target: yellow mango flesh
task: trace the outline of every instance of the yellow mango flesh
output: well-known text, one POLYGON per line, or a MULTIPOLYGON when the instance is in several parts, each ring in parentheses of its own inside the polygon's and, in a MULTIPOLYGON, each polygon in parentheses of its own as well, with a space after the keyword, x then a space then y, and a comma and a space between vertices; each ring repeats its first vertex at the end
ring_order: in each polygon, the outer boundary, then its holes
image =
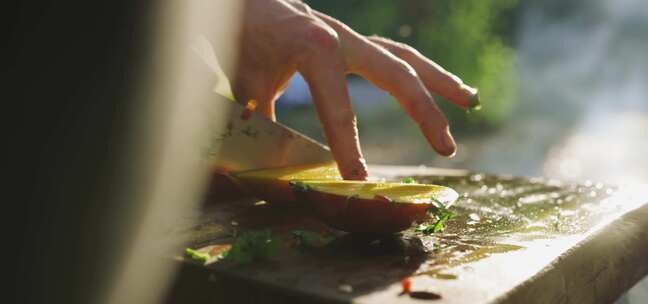
POLYGON ((262 199, 270 201, 281 201, 286 202, 295 200, 288 182, 297 182, 306 183, 314 190, 330 194, 345 196, 355 196, 365 199, 372 199, 379 195, 398 203, 432 204, 433 200, 437 200, 448 206, 454 202, 458 196, 454 190, 443 186, 422 184, 377 182, 365 181, 352 181, 342 180, 335 162, 325 163, 246 171, 233 174, 242 184, 262 199))
POLYGON ((398 183, 377 182, 363 181, 347 181, 343 180, 335 181, 305 180, 300 183, 315 191, 336 195, 345 196, 356 196, 361 199, 373 199, 379 196, 390 200, 399 203, 428 204, 434 204, 435 200, 440 202, 449 207, 457 199, 458 195, 453 189, 446 187, 436 185, 422 184, 398 183))
POLYGON ((336 163, 332 162, 330 163, 323 163, 295 166, 277 168, 245 171, 236 173, 233 176, 243 179, 270 179, 283 181, 302 180, 340 180, 342 179, 338 171, 336 163))

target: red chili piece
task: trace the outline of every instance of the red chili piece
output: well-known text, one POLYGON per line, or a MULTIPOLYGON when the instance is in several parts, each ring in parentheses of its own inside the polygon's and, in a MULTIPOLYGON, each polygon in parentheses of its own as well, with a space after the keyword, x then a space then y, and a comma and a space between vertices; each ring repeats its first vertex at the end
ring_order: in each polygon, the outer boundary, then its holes
POLYGON ((241 119, 243 120, 247 120, 251 117, 252 111, 253 113, 257 106, 257 101, 253 99, 247 102, 243 111, 241 115, 241 119))
POLYGON ((411 286, 411 282, 409 278, 407 277, 406 277, 401 280, 402 292, 402 294, 409 293, 410 293, 411 286))

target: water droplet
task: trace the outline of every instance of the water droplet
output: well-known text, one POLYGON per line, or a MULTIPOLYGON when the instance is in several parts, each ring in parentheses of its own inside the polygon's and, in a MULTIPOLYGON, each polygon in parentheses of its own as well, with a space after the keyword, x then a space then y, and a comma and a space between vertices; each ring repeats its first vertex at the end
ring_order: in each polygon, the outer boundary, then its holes
POLYGON ((338 286, 338 290, 345 293, 352 293, 353 291, 353 287, 351 285, 347 284, 342 284, 338 286))
POLYGON ((470 176, 470 180, 474 182, 480 182, 482 180, 484 176, 480 174, 477 174, 470 176))

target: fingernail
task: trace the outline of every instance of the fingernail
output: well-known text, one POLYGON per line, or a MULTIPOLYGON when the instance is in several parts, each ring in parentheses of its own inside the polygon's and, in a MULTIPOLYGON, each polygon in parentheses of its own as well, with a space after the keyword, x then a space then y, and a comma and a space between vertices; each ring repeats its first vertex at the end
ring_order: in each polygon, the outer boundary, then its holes
POLYGON ((453 157, 456 152, 456 144, 451 134, 450 133, 449 128, 445 128, 445 130, 441 132, 441 136, 442 140, 445 150, 449 152, 446 156, 453 157))

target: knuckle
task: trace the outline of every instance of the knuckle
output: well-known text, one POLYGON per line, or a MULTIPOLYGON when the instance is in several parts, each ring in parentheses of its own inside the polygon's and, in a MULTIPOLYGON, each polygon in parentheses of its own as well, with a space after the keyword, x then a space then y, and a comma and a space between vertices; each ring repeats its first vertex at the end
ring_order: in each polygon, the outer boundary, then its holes
POLYGON ((420 92, 412 93, 409 97, 409 110, 411 111, 410 115, 416 122, 420 124, 427 123, 429 119, 442 116, 442 115, 435 102, 431 95, 425 91, 418 91, 420 92))
POLYGON ((407 75, 408 78, 411 78, 412 81, 419 82, 419 76, 415 69, 410 65, 406 63, 403 63, 402 65, 402 69, 405 71, 403 73, 407 75))
POLYGON ((400 77, 405 81, 418 84, 419 80, 418 74, 414 68, 403 60, 397 59, 396 61, 395 59, 396 65, 396 69, 399 73, 399 77, 400 77))
POLYGON ((420 54, 417 50, 406 44, 397 42, 393 42, 392 46, 390 49, 391 52, 398 57, 406 60, 417 57, 420 54))
POLYGON ((336 51, 340 48, 340 40, 337 33, 332 28, 328 26, 323 24, 319 24, 321 21, 313 21, 305 28, 304 35, 304 39, 306 46, 309 51, 325 52, 329 52, 336 51))
POLYGON ((296 9, 303 13, 309 14, 311 13, 311 9, 310 6, 309 6, 303 2, 298 0, 288 0, 288 3, 294 7, 296 9))
POLYGON ((357 127, 357 119, 355 114, 350 110, 344 111, 338 111, 331 121, 331 127, 337 130, 355 130, 357 127))
POLYGON ((418 123, 422 128, 436 129, 441 130, 449 127, 448 122, 445 117, 436 106, 429 107, 428 105, 427 109, 420 109, 421 113, 418 123))

